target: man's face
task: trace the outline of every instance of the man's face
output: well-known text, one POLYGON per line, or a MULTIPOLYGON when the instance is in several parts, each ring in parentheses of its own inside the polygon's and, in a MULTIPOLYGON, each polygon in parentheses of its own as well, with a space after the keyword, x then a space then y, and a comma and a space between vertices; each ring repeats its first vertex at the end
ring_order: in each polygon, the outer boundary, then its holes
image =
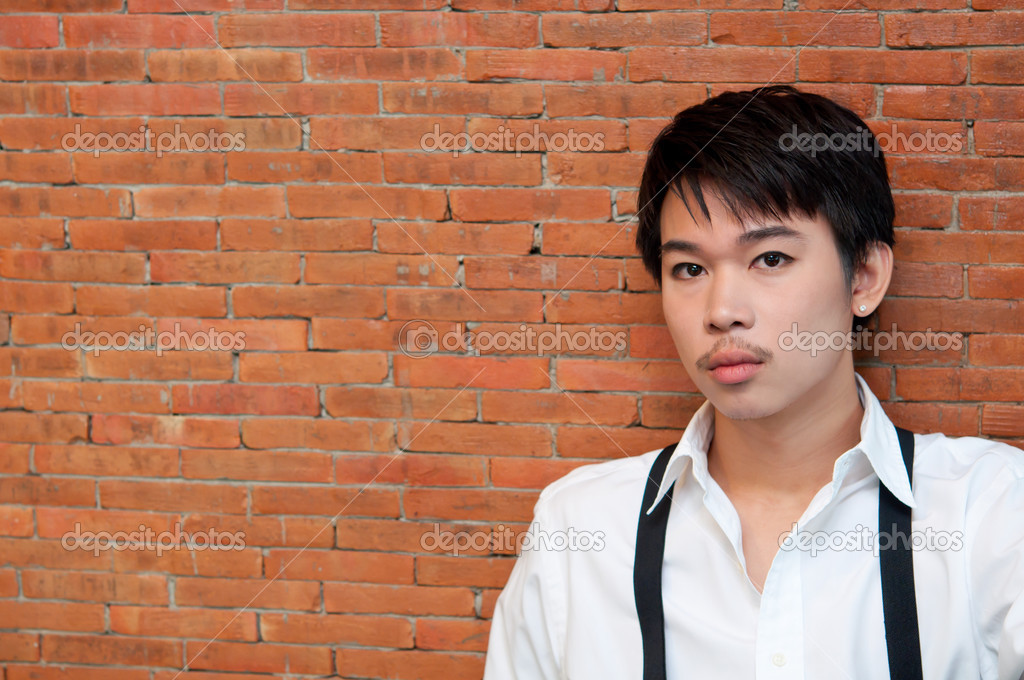
POLYGON ((835 375, 847 350, 819 350, 813 358, 810 350, 793 349, 793 340, 779 342, 797 323, 797 332, 848 333, 852 319, 850 291, 845 285, 840 258, 828 223, 820 216, 812 220, 797 215, 777 221, 738 223, 710 190, 703 191, 712 218, 709 229, 692 194, 687 196, 699 225, 675 193, 667 189, 661 216, 663 310, 669 330, 688 374, 700 390, 724 416, 741 421, 775 414, 802 398, 809 399, 835 375), (714 354, 735 349, 751 353, 760 364, 713 368, 714 354), (742 234, 780 226, 796 233, 737 241, 742 234))

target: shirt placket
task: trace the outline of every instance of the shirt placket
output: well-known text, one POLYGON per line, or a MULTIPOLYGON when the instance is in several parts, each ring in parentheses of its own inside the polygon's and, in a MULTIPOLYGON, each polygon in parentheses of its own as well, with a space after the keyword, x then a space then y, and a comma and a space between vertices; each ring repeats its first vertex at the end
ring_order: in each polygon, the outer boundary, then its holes
POLYGON ((804 679, 804 638, 803 595, 800 552, 779 550, 766 577, 761 597, 756 638, 756 676, 758 680, 804 679))

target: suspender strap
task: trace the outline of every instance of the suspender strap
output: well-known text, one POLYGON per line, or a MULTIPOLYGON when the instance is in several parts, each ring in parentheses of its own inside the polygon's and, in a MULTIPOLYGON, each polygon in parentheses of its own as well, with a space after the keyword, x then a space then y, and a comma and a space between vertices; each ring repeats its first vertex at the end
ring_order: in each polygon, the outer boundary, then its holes
MULTIPOLYGON (((884 484, 879 483, 879 541, 886 549, 879 549, 884 619, 891 680, 923 680, 913 570, 913 559, 911 535, 911 509, 894 497, 884 484)), ((639 515, 634 566, 634 593, 643 642, 643 680, 667 680, 665 657, 665 630, 662 592, 662 567, 669 512, 671 507, 674 482, 658 506, 647 516, 646 511, 657 496, 661 479, 676 445, 672 444, 660 452, 650 470, 639 515)), ((914 447, 913 432, 896 427, 903 458, 911 484, 914 447)))
MULTIPOLYGON (((914 579, 911 528, 911 508, 899 501, 884 484, 879 484, 878 532, 883 608, 890 676, 894 680, 923 680, 914 579)), ((896 427, 904 463, 912 485, 914 443, 913 432, 896 427)))
POLYGON ((672 487, 650 515, 646 515, 646 510, 655 500, 664 471, 677 444, 672 444, 661 451, 652 467, 647 481, 639 520, 634 567, 634 590, 636 605, 642 633, 644 664, 643 680, 666 680, 665 651, 665 633, 662 591, 662 566, 667 525, 672 496, 672 487))

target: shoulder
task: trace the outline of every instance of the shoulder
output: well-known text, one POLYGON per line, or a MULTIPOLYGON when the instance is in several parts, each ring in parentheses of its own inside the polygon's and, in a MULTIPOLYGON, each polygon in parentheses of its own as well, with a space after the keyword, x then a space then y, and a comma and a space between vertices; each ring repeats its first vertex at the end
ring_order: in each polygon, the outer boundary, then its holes
POLYGON ((950 512, 956 507, 967 516, 976 515, 1008 502, 1007 496, 1024 496, 1024 451, 1005 443, 976 436, 949 436, 938 432, 915 436, 914 479, 915 498, 919 489, 932 508, 943 507, 950 512))
POLYGON ((969 479, 981 482, 996 477, 1019 480, 1024 479, 1024 451, 1002 442, 975 436, 950 436, 940 433, 917 434, 915 438, 915 477, 920 473, 927 477, 969 479))
POLYGON ((636 512, 639 508, 651 467, 662 449, 658 448, 642 454, 579 467, 544 487, 538 499, 536 509, 538 515, 543 514, 553 521, 566 521, 574 517, 595 517, 611 512, 636 512))

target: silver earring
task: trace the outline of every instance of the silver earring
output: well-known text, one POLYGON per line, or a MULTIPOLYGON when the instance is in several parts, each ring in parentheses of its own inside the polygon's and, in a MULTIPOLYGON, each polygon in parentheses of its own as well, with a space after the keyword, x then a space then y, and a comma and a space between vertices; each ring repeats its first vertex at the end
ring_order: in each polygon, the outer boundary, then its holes
POLYGON ((866 307, 865 305, 860 305, 859 310, 861 312, 862 312, 866 311, 866 307))

